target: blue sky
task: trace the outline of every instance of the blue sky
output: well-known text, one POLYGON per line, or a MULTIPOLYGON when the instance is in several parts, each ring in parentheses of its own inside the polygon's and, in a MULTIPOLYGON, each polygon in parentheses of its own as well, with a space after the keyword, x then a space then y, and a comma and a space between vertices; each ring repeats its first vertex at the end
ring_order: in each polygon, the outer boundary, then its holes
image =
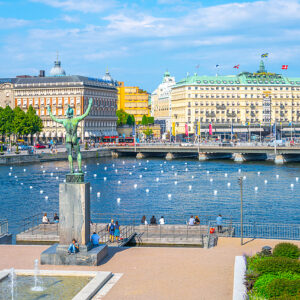
POLYGON ((284 73, 289 76, 300 77, 300 0, 237 1, 221 0, 196 1, 192 0, 76 0, 0 0, 0 77, 8 77, 23 74, 36 75, 40 69, 45 69, 47 75, 52 66, 58 50, 64 68, 68 74, 75 74, 102 77, 107 68, 115 80, 125 81, 126 85, 137 85, 152 92, 161 81, 163 72, 167 69, 175 76, 177 81, 185 77, 187 72, 192 73, 196 72, 195 66, 199 65, 198 74, 203 75, 212 75, 216 72, 215 65, 220 64, 220 74, 234 74, 233 65, 240 64, 240 71, 257 71, 261 53, 269 52, 269 58, 265 61, 269 71, 281 73, 281 64, 288 64, 290 68, 284 73))

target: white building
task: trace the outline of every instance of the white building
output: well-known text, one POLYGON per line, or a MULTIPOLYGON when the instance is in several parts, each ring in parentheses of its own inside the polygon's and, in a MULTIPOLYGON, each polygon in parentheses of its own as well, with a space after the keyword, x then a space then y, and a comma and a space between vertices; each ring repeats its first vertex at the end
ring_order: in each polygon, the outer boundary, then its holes
POLYGON ((171 77, 170 73, 167 70, 164 74, 162 82, 152 94, 151 97, 151 113, 154 118, 156 121, 160 121, 165 124, 165 130, 163 131, 169 131, 172 125, 171 122, 171 91, 172 87, 176 84, 175 79, 175 77, 171 77))

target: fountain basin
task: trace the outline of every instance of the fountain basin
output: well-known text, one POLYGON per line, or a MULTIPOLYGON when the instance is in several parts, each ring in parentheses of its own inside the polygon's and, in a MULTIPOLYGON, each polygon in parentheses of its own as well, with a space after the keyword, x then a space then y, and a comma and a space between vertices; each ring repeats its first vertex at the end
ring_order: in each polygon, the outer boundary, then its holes
MULTIPOLYGON (((16 278, 16 289, 14 293, 14 300, 23 300, 41 298, 45 300, 60 299, 67 299, 79 300, 91 299, 105 284, 112 276, 112 272, 82 271, 69 271, 47 270, 40 270, 39 275, 42 281, 42 291, 31 291, 34 284, 34 270, 15 270, 16 278)), ((1 296, 6 297, 2 299, 10 299, 11 297, 10 279, 9 278, 10 270, 0 271, 0 284, 1 296)))

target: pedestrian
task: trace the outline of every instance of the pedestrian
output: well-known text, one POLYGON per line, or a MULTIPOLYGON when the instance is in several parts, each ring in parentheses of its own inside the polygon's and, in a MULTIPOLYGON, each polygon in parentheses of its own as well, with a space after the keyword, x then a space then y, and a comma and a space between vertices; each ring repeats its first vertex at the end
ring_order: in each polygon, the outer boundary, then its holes
POLYGON ((112 219, 110 224, 109 224, 108 228, 109 236, 111 237, 109 237, 111 242, 115 241, 114 240, 114 235, 115 227, 114 220, 112 219))
POLYGON ((118 221, 116 221, 115 225, 115 229, 114 234, 116 241, 118 241, 120 237, 120 227, 118 221))
POLYGON ((42 223, 45 224, 49 223, 49 220, 47 216, 47 213, 44 213, 44 215, 42 219, 42 223))
POLYGON ((216 219, 217 227, 217 229, 218 233, 222 233, 222 216, 220 213, 216 219))
POLYGON ((150 224, 153 225, 157 225, 156 219, 154 215, 153 215, 151 219, 150 220, 150 224))
POLYGON ((95 232, 94 231, 91 237, 91 241, 93 248, 99 246, 99 238, 100 238, 98 234, 95 232))
POLYGON ((195 220, 192 214, 191 216, 188 223, 189 226, 194 226, 195 224, 195 220))
POLYGON ((146 225, 148 224, 146 218, 146 216, 144 215, 141 220, 141 224, 146 225))
POLYGON ((58 223, 59 222, 59 218, 56 212, 54 215, 54 219, 53 217, 55 223, 58 223))
POLYGON ((72 242, 69 246, 68 250, 68 254, 74 254, 78 252, 79 252, 79 246, 76 240, 74 239, 72 239, 72 242))
POLYGON ((162 215, 159 221, 159 224, 162 225, 163 225, 165 224, 165 220, 163 216, 162 215))

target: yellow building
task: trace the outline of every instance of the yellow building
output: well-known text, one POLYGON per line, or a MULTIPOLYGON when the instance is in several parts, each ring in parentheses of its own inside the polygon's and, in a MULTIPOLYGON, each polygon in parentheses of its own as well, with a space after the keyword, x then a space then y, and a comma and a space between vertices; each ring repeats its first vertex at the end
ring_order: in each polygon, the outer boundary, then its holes
POLYGON ((138 87, 128 87, 124 86, 124 82, 119 82, 118 91, 118 95, 117 110, 122 109, 127 113, 133 115, 134 115, 136 123, 137 122, 141 122, 142 120, 143 115, 150 116, 149 112, 148 102, 149 96, 148 92, 147 92, 143 90, 138 87))
POLYGON ((300 122, 300 78, 289 78, 280 74, 268 73, 265 69, 263 62, 261 62, 259 69, 256 73, 244 72, 237 75, 219 76, 189 76, 178 82, 172 87, 171 98, 172 113, 171 116, 172 124, 175 124, 175 128, 176 134, 184 134, 188 128, 189 134, 194 134, 197 128, 201 127, 201 132, 207 132, 209 124, 213 124, 214 132, 231 132, 231 126, 241 127, 240 132, 247 131, 247 128, 242 128, 242 126, 250 126, 259 131, 261 126, 265 127, 269 127, 275 123, 286 127, 288 132, 289 123, 295 125, 300 122))

